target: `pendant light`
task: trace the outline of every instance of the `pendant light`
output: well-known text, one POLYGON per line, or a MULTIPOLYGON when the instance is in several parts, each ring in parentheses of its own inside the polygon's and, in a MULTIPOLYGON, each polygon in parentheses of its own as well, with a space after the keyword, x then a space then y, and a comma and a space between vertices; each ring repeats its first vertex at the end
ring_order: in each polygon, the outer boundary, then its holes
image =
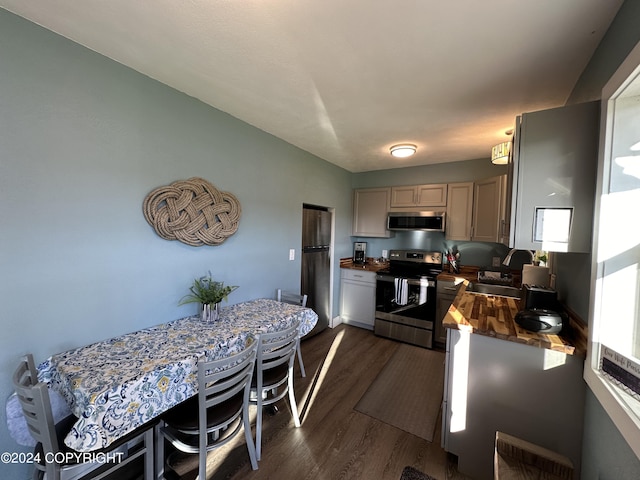
POLYGON ((503 165, 508 163, 509 159, 509 154, 511 142, 503 142, 497 145, 492 148, 491 161, 494 164, 499 165, 503 165))

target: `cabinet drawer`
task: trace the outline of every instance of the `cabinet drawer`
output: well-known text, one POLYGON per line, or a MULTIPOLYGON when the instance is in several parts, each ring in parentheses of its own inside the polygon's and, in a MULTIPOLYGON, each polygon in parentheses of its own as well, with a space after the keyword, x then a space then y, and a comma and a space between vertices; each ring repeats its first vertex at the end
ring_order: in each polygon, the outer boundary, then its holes
POLYGON ((370 283, 375 284, 376 273, 369 271, 365 270, 347 269, 342 269, 341 274, 341 278, 347 280, 352 280, 370 283))
POLYGON ((457 283, 450 281, 443 281, 439 280, 437 283, 437 295, 443 297, 448 296, 455 297, 461 284, 462 283, 457 283))
POLYGON ((454 286, 452 287, 448 287, 438 288, 437 291, 437 295, 438 297, 454 299, 456 295, 458 290, 458 286, 454 286))

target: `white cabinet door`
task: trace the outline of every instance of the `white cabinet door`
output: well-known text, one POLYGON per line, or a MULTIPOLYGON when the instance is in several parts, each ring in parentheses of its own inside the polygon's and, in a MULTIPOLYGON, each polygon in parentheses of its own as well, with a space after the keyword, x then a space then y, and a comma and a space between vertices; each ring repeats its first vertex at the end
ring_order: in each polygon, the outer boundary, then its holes
POLYGON ((497 176, 475 182, 474 189, 473 224, 472 240, 484 242, 499 242, 501 233, 503 229, 502 222, 502 214, 504 210, 504 195, 502 190, 503 180, 503 176, 497 176))
POLYGON ((514 140, 513 157, 514 168, 510 246, 521 249, 578 252, 590 252, 594 205, 598 147, 599 101, 580 104, 524 114, 517 121, 514 140), (562 229, 557 215, 564 213, 557 209, 564 209, 571 214, 571 223, 562 229), (549 209, 550 217, 555 218, 552 228, 547 228, 546 213, 542 216, 542 208, 549 209), (568 242, 562 242, 562 233, 568 236, 568 242))
POLYGON ((446 236, 448 240, 468 241, 471 240, 471 235, 473 204, 473 196, 474 186, 473 182, 456 183, 448 184, 447 195, 447 206, 445 222, 446 236))
POLYGON ((446 207, 447 203, 447 184, 428 184, 424 185, 398 186, 391 187, 391 208, 397 211, 402 210, 413 211, 426 208, 439 208, 446 207))
POLYGON ((391 187, 391 207, 414 207, 416 204, 416 186, 400 186, 396 187, 391 187))
POLYGON ((446 231, 447 240, 494 242, 507 242, 504 235, 508 236, 508 226, 506 220, 506 190, 507 174, 478 181, 448 184, 446 231))
POLYGON ((374 272, 343 269, 342 274, 340 300, 341 320, 345 323, 373 330, 375 317, 375 278, 376 274, 374 272))
POLYGON ((430 185, 421 185, 417 186, 417 206, 424 207, 445 207, 447 204, 447 184, 434 184, 430 185))
POLYGON ((390 206, 390 198, 391 190, 388 186, 384 188, 358 189, 354 190, 353 203, 353 220, 352 235, 366 237, 379 237, 388 238, 393 234, 386 228, 387 224, 387 216, 390 206))

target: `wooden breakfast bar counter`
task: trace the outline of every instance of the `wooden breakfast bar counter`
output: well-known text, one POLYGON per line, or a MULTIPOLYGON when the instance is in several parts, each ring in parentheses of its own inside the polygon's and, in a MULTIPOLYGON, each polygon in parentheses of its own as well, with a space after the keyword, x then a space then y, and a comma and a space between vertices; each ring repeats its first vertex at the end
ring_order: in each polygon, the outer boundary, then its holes
POLYGON ((469 283, 466 279, 460 287, 455 299, 443 321, 444 328, 451 328, 508 341, 544 348, 565 353, 571 355, 575 354, 584 356, 586 352, 586 332, 575 321, 571 321, 568 333, 564 335, 553 335, 531 332, 524 329, 514 322, 515 316, 520 309, 519 299, 513 298, 473 293, 466 290, 469 283))
POLYGON ((556 452, 569 458, 573 464, 577 479, 580 473, 585 386, 582 376, 585 349, 582 338, 587 330, 571 320, 567 335, 550 335, 528 332, 515 323, 515 316, 520 308, 520 299, 469 292, 469 281, 464 279, 443 321, 446 332, 445 377, 442 420, 442 448, 458 456, 458 471, 475 480, 492 480, 494 446, 496 431, 504 432, 556 452))

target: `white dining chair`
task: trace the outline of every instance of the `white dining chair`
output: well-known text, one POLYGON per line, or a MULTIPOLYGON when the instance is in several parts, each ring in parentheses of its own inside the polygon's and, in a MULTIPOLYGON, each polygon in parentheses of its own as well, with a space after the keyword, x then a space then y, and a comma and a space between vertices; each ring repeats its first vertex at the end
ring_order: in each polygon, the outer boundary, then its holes
POLYGON ((300 428, 300 423, 294 389, 293 368, 296 350, 299 342, 299 320, 286 330, 269 333, 260 334, 254 375, 252 381, 250 402, 257 405, 256 426, 256 453, 259 461, 261 458, 262 422, 264 407, 273 405, 288 394, 290 406, 295 426, 300 428))
MULTIPOLYGON (((285 291, 281 289, 277 289, 277 293, 276 296, 278 301, 290 304, 301 305, 299 306, 306 307, 308 296, 305 294, 299 294, 289 291, 285 291)), ((297 348, 297 352, 298 360, 302 377, 306 377, 306 373, 302 357, 301 348, 299 343, 297 348)))
POLYGON ((13 375, 13 385, 23 411, 29 432, 37 443, 34 452, 34 479, 45 480, 70 480, 83 477, 101 479, 128 466, 136 459, 144 456, 144 480, 150 480, 154 478, 153 462, 154 454, 153 426, 148 424, 116 441, 106 449, 90 452, 92 455, 68 455, 80 453, 66 447, 63 441, 77 419, 74 415, 70 415, 56 424, 53 417, 47 384, 38 381, 37 372, 32 355, 28 354, 23 357, 13 375), (103 462, 99 458, 113 458, 115 461, 103 462))
POLYGON ((218 360, 207 362, 203 360, 198 362, 198 394, 161 415, 156 434, 157 444, 156 448, 157 456, 156 470, 159 477, 163 475, 165 463, 164 452, 164 442, 166 438, 178 451, 199 455, 198 470, 199 479, 206 480, 206 465, 207 453, 228 443, 244 428, 246 443, 253 471, 258 469, 256 453, 248 414, 249 400, 258 344, 255 340, 251 345, 238 354, 218 360))

